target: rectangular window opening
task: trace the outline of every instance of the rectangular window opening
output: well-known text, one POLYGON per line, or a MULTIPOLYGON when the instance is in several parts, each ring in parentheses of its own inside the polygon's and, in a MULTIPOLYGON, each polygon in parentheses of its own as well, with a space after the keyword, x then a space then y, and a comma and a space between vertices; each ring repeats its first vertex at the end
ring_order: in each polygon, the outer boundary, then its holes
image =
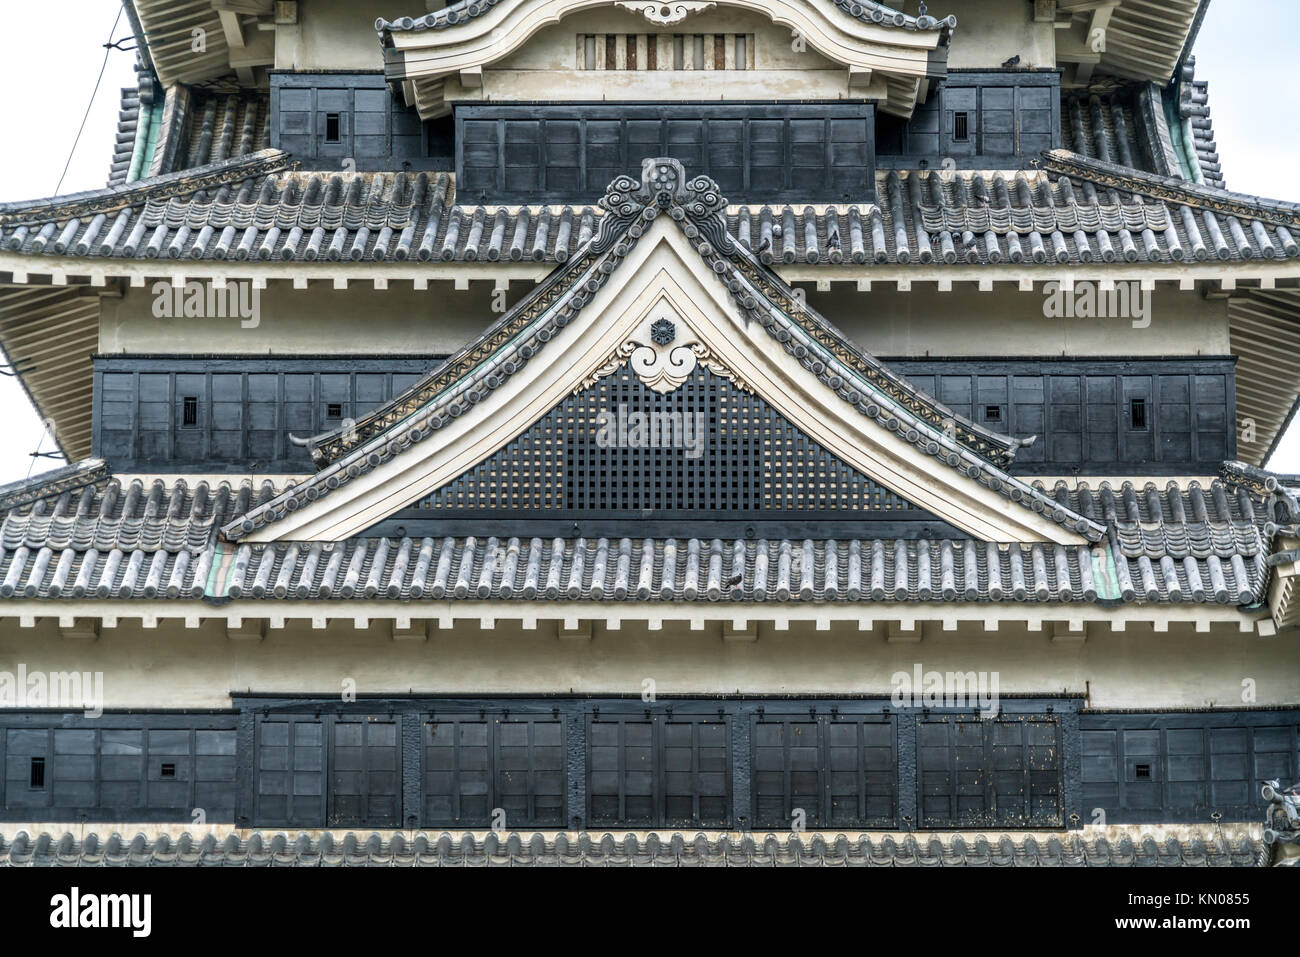
POLYGON ((969 142, 969 113, 965 112, 958 112, 954 114, 953 133, 953 140, 956 142, 969 142))
POLYGON ((341 403, 327 403, 327 418, 333 420, 342 419, 342 407, 341 403))
POLYGON ((984 414, 986 422, 1000 422, 1002 419, 1002 410, 1000 405, 986 405, 984 414))
POLYGON ((198 398, 195 396, 184 396, 182 402, 182 427, 195 427, 198 423, 198 398))
POLYGON ((339 143, 341 139, 341 115, 338 113, 327 113, 325 123, 325 143, 339 143))
POLYGON ((1130 400, 1130 413, 1131 429, 1147 429, 1147 417, 1146 400, 1142 398, 1135 398, 1130 400))
POLYGON ((160 770, 160 776, 163 778, 174 778, 176 767, 174 763, 162 763, 160 770))
POLYGON ((1135 766, 1135 777, 1138 779, 1150 779, 1151 775, 1151 766, 1148 764, 1139 764, 1135 766))
POLYGON ((31 788, 36 789, 44 788, 45 784, 45 757, 31 757, 29 783, 31 788))

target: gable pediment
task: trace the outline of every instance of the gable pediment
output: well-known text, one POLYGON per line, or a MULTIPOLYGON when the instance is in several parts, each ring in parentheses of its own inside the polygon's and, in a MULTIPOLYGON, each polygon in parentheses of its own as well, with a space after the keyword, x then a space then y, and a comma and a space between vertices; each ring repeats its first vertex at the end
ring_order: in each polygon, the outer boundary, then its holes
POLYGON ((499 452, 576 394, 624 369, 657 395, 679 390, 700 369, 761 400, 797 433, 883 490, 982 541, 1079 543, 1099 537, 1102 529, 1006 473, 999 463, 1014 453, 1015 441, 985 433, 954 417, 852 347, 726 233, 718 213, 725 202, 700 179, 685 187, 677 165, 655 160, 643 170, 644 184, 623 176, 612 185, 600 231, 573 262, 463 353, 427 383, 357 425, 362 437, 330 436, 321 443, 333 459, 315 477, 227 527, 227 535, 251 541, 282 539, 337 540, 353 536, 449 484, 499 452))
MULTIPOLYGON (((908 116, 915 105, 924 81, 944 75, 955 17, 910 16, 871 0, 718 0, 708 3, 632 3, 622 0, 481 0, 451 6, 419 18, 380 19, 375 23, 384 51, 387 79, 401 83, 408 103, 416 107, 424 118, 445 114, 453 100, 486 93, 485 71, 520 53, 541 30, 562 23, 580 24, 609 12, 630 31, 667 35, 695 24, 694 33, 728 28, 738 14, 756 14, 782 33, 782 44, 797 43, 843 69, 845 93, 883 99, 886 109, 908 116), (713 25, 700 28, 701 17, 713 25)), ((547 51, 552 63, 546 73, 553 84, 561 74, 578 72, 568 43, 562 51, 547 51)), ((546 100, 555 96, 534 91, 533 95, 508 94, 511 99, 546 100)), ((710 51, 707 63, 692 66, 690 71, 715 69, 710 51)), ((688 88, 697 82, 689 74, 679 75, 688 88)), ((661 79, 674 74, 662 66, 656 70, 661 79)), ((602 26, 596 32, 610 36, 602 26)))

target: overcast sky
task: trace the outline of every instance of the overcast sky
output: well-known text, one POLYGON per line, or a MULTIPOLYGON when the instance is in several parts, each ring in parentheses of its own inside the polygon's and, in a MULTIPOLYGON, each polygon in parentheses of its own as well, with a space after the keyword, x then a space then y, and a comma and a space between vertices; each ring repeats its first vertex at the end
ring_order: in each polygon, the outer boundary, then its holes
MULTIPOLYGON (((1300 4, 1297 0, 1214 0, 1196 45, 1198 78, 1209 80, 1214 125, 1229 189, 1277 198, 1300 201, 1300 191, 1292 186, 1300 147, 1300 109, 1291 95, 1300 45, 1300 4)), ((53 195, 104 61, 104 47, 120 7, 116 0, 64 0, 58 6, 58 33, 34 32, 31 7, 8 1, 0 10, 0 62, 5 92, 0 98, 0 129, 6 133, 0 156, 0 201, 53 195)), ((134 52, 109 51, 106 68, 60 192, 102 188, 107 177, 115 136, 121 86, 134 86, 134 52)), ((0 484, 57 466, 56 461, 31 459, 29 452, 55 448, 15 379, 0 376, 0 484)), ((1300 428, 1293 428, 1269 466, 1283 472, 1300 472, 1300 428)), ((116 41, 131 36, 125 15, 111 36, 116 41)), ((941 13, 941 1, 931 7, 941 13)))

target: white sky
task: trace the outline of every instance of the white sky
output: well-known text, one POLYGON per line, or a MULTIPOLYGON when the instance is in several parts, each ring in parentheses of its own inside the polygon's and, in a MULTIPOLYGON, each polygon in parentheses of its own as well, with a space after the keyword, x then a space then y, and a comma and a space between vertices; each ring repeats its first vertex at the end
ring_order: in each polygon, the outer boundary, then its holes
MULTIPOLYGON (((1293 88, 1296 56, 1300 53, 1300 3, 1295 0, 1214 0, 1196 45, 1198 78, 1209 80, 1211 113, 1229 188, 1279 199, 1300 200, 1292 185, 1300 148, 1300 108, 1286 91, 1293 88)), ((7 2, 0 11, 0 73, 5 81, 0 102, 0 125, 5 149, 0 150, 0 202, 53 195, 104 59, 104 44, 120 7, 116 0, 64 0, 58 6, 59 29, 56 40, 33 31, 30 7, 7 2), (62 55, 51 56, 51 43, 57 43, 62 55)), ((106 69, 61 191, 66 192, 103 187, 107 178, 115 136, 121 87, 134 85, 134 52, 110 51, 106 69)), ((0 484, 58 466, 58 462, 28 456, 34 449, 51 450, 55 447, 15 379, 0 376, 0 484)), ((1298 425, 1286 437, 1269 467, 1300 474, 1300 429, 1298 425)), ((126 16, 122 16, 112 39, 130 38, 126 16)), ((931 8, 941 13, 942 0, 931 8)))

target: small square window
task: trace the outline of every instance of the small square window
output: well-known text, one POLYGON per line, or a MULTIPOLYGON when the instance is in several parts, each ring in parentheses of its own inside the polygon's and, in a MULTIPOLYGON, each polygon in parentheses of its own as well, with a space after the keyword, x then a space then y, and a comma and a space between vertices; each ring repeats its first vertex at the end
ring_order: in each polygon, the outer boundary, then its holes
POLYGON ((958 112, 954 114, 953 133, 953 140, 956 142, 969 142, 969 113, 965 112, 958 112))
POLYGON ((30 763, 30 769, 29 784, 32 789, 40 789, 44 788, 45 782, 45 757, 32 757, 30 763))
POLYGON ((162 763, 160 770, 160 776, 163 778, 174 778, 176 767, 174 763, 162 763))
POLYGON ((1002 407, 999 405, 986 405, 984 411, 984 417, 986 422, 1002 422, 1002 407))
POLYGON ((182 401, 182 427, 196 427, 198 423, 198 398, 195 396, 185 396, 182 401))
POLYGON ((1132 429, 1137 430, 1145 430, 1147 427, 1147 413, 1146 400, 1143 398, 1134 398, 1130 400, 1130 424, 1132 429))
POLYGON ((327 113, 325 119, 325 143, 339 143, 341 139, 341 115, 338 113, 327 113))
POLYGON ((342 407, 341 403, 328 403, 326 413, 329 420, 337 420, 342 418, 342 407))
POLYGON ((1151 779, 1151 766, 1148 764, 1137 764, 1135 767, 1135 779, 1151 779))

